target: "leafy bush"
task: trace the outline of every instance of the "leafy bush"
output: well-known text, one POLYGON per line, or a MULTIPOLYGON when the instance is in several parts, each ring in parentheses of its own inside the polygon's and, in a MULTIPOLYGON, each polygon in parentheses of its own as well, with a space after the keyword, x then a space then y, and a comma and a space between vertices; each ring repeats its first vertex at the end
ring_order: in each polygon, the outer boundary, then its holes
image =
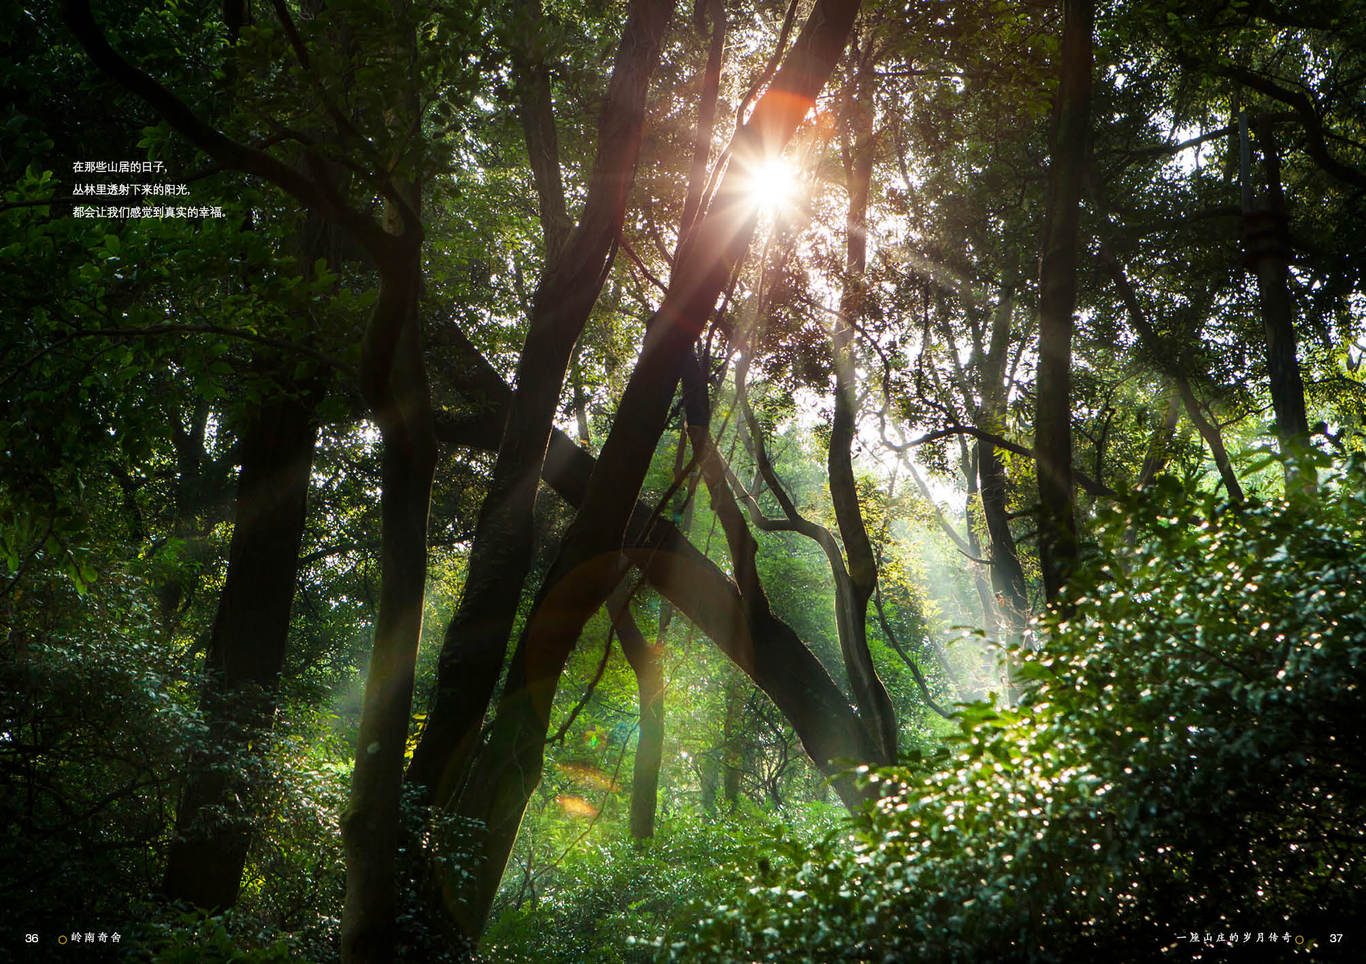
POLYGON ((197 724, 183 670, 150 626, 153 618, 140 582, 122 571, 105 571, 98 582, 80 593, 59 568, 43 559, 9 595, 0 618, 0 833, 5 843, 0 862, 0 889, 6 908, 4 927, 54 934, 80 926, 111 930, 127 929, 127 895, 147 893, 159 879, 157 856, 173 813, 175 767, 183 760, 197 724))
POLYGON ((818 961, 1080 960, 1102 951, 1123 960, 1148 960, 1176 951, 1197 960, 1221 953, 1204 940, 1276 931, 1278 956, 1334 954, 1330 935, 1349 930, 1366 908, 1360 885, 1366 865, 1366 778, 1359 749, 1366 735, 1366 706, 1360 681, 1366 649, 1366 502, 1358 463, 1326 485, 1313 504, 1255 501, 1234 507, 1172 491, 1101 519, 1099 547, 1072 586, 1071 615, 1052 614, 1041 620, 1042 651, 1018 653, 1024 697, 1015 709, 980 702, 965 707, 946 749, 867 776, 880 798, 856 821, 853 839, 825 838, 767 873, 750 873, 738 901, 701 908, 661 951, 672 959, 818 961))
POLYGON ((812 834, 837 826, 835 806, 814 804, 776 815, 743 802, 735 813, 713 821, 689 812, 659 819, 653 839, 635 842, 622 836, 568 847, 555 865, 540 869, 532 887, 524 887, 511 873, 503 886, 510 905, 493 922, 483 944, 490 961, 579 964, 588 960, 600 964, 653 960, 659 936, 690 900, 701 899, 713 904, 732 898, 737 889, 736 866, 755 866, 778 846, 789 846, 786 833, 812 834))

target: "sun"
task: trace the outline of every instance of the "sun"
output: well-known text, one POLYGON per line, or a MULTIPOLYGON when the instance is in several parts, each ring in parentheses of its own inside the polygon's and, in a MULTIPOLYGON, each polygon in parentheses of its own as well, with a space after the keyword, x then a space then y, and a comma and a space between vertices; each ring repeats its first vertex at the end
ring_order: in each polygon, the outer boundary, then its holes
POLYGON ((798 171, 789 161, 781 157, 774 157, 757 166, 749 172, 747 188, 751 203, 760 213, 772 215, 792 207, 799 196, 800 188, 798 171))

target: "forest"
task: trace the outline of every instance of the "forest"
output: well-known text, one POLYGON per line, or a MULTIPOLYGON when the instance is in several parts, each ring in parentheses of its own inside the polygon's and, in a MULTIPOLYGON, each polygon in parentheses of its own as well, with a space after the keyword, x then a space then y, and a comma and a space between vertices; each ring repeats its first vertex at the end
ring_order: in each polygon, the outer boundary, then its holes
POLYGON ((860 962, 1366 960, 1366 3, 1361 0, 231 0, 36 0, 0 10, 0 961, 297 962, 860 962))

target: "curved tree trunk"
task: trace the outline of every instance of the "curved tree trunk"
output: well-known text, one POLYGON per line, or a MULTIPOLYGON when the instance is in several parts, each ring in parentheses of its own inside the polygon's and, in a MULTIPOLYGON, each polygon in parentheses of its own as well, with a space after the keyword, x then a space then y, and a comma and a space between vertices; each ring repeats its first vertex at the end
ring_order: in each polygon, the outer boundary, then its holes
MULTIPOLYGON (((1241 485, 1233 469, 1219 428, 1206 417, 1196 396, 1189 379, 1176 363, 1164 365, 1164 371, 1172 381, 1175 397, 1179 397, 1188 417, 1210 449, 1211 456, 1232 502, 1242 502, 1244 495, 1241 485)), ((1171 357, 1162 348, 1157 333, 1144 311, 1134 287, 1108 241, 1102 240, 1100 246, 1100 259, 1118 290, 1124 303, 1132 325, 1141 342, 1154 358, 1165 359, 1171 357)))
MULTIPOLYGON (((636 502, 624 541, 626 555, 664 599, 703 633, 772 700, 798 734, 817 768, 831 776, 845 763, 868 762, 873 752, 848 702, 819 661, 793 630, 772 612, 758 579, 740 584, 728 578, 668 520, 657 518, 649 504, 636 502)), ((511 393, 492 368, 466 340, 458 340, 470 379, 469 391, 489 400, 493 415, 460 422, 443 421, 442 436, 448 442, 492 451, 499 441, 491 429, 511 393)), ((542 473, 547 483, 573 507, 582 502, 596 460, 558 428, 553 433, 542 473)), ((742 560, 758 548, 746 530, 727 512, 720 516, 742 560)), ((728 489, 717 491, 717 497, 735 502, 728 489)), ((754 571, 744 566, 736 574, 754 571)))
POLYGON ((852 144, 846 144, 845 160, 849 201, 846 223, 846 258, 840 309, 834 321, 831 346, 835 379, 834 410, 827 459, 831 497, 847 561, 848 580, 837 580, 838 621, 842 652, 859 709, 878 745, 880 759, 888 764, 896 761, 898 726, 891 700, 873 662, 866 637, 867 611, 877 578, 877 565, 862 514, 852 463, 852 451, 857 419, 857 379, 853 348, 854 328, 862 316, 865 298, 864 281, 867 246, 867 209, 874 157, 872 49, 860 51, 856 40, 852 48, 855 64, 853 96, 850 103, 852 144))

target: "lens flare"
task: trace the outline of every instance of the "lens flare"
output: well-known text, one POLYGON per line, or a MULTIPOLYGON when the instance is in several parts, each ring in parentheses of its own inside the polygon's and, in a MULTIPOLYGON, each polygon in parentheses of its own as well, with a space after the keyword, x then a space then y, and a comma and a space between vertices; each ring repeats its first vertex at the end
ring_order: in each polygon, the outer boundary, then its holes
POLYGON ((768 160, 754 168, 748 175, 748 189, 753 206, 762 213, 771 215, 792 207, 796 202, 800 191, 799 178, 796 168, 784 158, 776 157, 768 160))
POLYGON ((567 794, 560 794, 554 800, 566 815, 573 817, 593 817, 598 813, 597 808, 581 797, 567 794))

